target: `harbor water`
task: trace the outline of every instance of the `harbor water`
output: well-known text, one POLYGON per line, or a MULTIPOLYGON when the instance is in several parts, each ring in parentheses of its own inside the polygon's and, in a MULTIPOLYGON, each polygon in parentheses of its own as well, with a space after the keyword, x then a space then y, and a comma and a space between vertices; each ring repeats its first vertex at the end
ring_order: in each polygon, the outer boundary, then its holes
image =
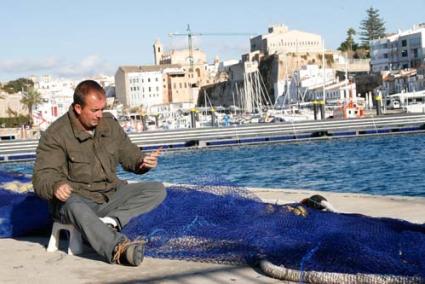
MULTIPOLYGON (((140 176, 119 170, 119 177, 134 181, 145 180, 158 180, 170 183, 181 183, 185 184, 204 183, 208 182, 250 187, 282 188, 305 189, 338 192, 363 193, 381 195, 425 196, 425 179, 423 178, 425 169, 425 134, 415 135, 392 135, 350 139, 341 139, 284 144, 271 144, 255 146, 248 146, 174 152, 164 152, 160 158, 158 168, 145 175, 140 176)), ((0 171, 32 173, 32 162, 24 163, 8 163, 0 164, 0 171)))

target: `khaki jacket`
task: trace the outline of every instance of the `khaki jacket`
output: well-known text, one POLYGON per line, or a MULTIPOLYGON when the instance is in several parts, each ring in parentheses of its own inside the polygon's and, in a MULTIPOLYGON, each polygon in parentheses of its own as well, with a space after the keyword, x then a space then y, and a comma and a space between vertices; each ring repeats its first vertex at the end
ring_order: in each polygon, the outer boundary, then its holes
POLYGON ((115 118, 109 113, 105 112, 96 129, 94 136, 86 132, 77 118, 71 106, 69 111, 52 124, 41 137, 36 152, 37 156, 33 171, 33 186, 36 193, 41 197, 48 200, 54 199, 54 192, 61 184, 68 183, 75 193, 99 203, 104 203, 115 192, 118 185, 126 182, 119 179, 116 174, 118 164, 122 165, 125 170, 140 174, 139 166, 144 156, 138 147, 132 143, 115 118))

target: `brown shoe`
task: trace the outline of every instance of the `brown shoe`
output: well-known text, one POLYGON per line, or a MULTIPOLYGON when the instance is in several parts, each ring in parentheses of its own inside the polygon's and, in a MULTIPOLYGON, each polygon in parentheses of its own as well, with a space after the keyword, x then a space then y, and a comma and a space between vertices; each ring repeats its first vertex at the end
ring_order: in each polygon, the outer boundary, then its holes
POLYGON ((134 241, 126 240, 117 244, 114 250, 113 261, 118 264, 126 264, 132 266, 139 266, 143 262, 144 256, 144 243, 146 242, 140 240, 134 241))

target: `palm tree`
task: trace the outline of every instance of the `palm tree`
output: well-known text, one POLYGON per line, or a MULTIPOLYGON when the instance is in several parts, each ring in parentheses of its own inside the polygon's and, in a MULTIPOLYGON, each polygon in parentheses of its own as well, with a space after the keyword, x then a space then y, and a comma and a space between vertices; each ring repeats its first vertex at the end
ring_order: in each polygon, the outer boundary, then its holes
POLYGON ((29 120, 32 127, 33 124, 32 111, 34 107, 42 103, 42 98, 41 94, 31 87, 31 89, 30 87, 26 93, 25 91, 21 100, 21 103, 25 105, 28 109, 29 113, 29 120))

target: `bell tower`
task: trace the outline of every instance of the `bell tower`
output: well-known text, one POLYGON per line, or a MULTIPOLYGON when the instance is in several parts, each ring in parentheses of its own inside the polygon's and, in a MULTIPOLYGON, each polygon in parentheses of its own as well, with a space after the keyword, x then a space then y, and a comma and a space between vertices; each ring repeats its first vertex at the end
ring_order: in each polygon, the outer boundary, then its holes
POLYGON ((154 53, 154 63, 155 65, 159 65, 161 60, 163 51, 163 47, 159 40, 156 40, 153 45, 154 53))

